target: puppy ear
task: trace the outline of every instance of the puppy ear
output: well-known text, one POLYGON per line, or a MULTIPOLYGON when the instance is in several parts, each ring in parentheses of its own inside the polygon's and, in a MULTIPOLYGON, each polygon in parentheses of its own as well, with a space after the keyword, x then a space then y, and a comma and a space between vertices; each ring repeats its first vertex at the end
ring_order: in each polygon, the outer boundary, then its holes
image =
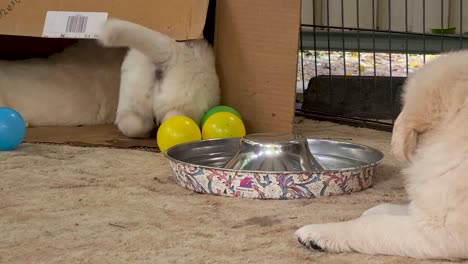
POLYGON ((392 152, 396 159, 402 161, 410 161, 414 153, 417 143, 418 134, 416 130, 411 128, 410 124, 405 124, 405 122, 399 117, 395 123, 392 134, 391 146, 392 152))

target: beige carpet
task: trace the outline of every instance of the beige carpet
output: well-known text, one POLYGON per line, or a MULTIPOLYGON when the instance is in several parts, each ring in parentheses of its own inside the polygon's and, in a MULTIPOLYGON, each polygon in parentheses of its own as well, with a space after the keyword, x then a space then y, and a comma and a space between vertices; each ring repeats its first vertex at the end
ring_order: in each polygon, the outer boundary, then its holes
MULTIPOLYGON (((168 164, 161 154, 141 151, 100 148, 86 148, 52 145, 26 144, 14 152, 0 154, 0 263, 328 263, 415 263, 415 259, 354 254, 328 254, 308 251, 297 243, 293 235, 296 229, 305 224, 344 220, 359 216, 365 209, 383 202, 402 202, 406 198, 399 174, 400 166, 389 154, 381 165, 373 187, 362 192, 349 195, 306 200, 268 201, 220 197, 196 194, 177 186, 172 179, 168 164)), ((297 124, 296 130, 312 137, 348 140, 373 146, 388 153, 390 133, 355 128, 328 123, 304 120, 297 124)))

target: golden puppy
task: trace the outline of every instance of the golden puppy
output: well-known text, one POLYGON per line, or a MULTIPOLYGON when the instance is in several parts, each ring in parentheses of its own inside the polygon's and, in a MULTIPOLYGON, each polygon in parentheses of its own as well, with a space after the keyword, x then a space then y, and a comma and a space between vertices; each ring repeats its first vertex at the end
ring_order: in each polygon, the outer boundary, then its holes
POLYGON ((408 167, 402 170, 406 180, 406 187, 410 203, 405 205, 382 204, 368 210, 356 219, 344 222, 308 225, 303 227, 296 232, 299 241, 308 248, 336 252, 359 252, 367 254, 376 254, 397 255, 425 259, 468 259, 468 74, 468 50, 445 54, 430 62, 408 78, 404 88, 403 99, 403 109, 396 121, 392 137, 392 151, 398 159, 408 161, 408 167))

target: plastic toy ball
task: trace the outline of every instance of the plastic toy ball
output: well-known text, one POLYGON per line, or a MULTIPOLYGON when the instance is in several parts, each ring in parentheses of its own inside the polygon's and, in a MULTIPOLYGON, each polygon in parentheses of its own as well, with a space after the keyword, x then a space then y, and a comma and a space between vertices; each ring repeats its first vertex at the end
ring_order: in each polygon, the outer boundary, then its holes
POLYGON ((166 120, 162 123, 158 129, 157 134, 157 142, 159 149, 163 152, 172 147, 176 145, 188 142, 194 141, 201 140, 201 134, 200 129, 196 123, 196 122, 189 118, 184 116, 175 116, 166 120))
POLYGON ((4 107, 0 107, 0 151, 10 151, 16 149, 22 142, 24 138, 26 131, 25 121, 21 115, 16 111, 10 108, 4 107))
POLYGON ((202 128, 202 137, 204 140, 209 139, 221 138, 225 138, 242 137, 246 135, 245 127, 241 119, 236 115, 232 113, 228 112, 218 112, 209 117, 204 124, 202 128))
POLYGON ((209 117, 216 113, 221 112, 229 112, 234 114, 240 118, 242 120, 240 113, 233 108, 228 106, 221 105, 212 108, 205 114, 201 122, 201 128, 209 117))

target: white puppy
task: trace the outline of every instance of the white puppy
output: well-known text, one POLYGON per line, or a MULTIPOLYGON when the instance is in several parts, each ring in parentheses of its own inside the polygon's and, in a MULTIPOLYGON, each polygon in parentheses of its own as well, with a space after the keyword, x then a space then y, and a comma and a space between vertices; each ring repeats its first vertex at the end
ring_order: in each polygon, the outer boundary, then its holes
POLYGON ((344 222, 308 225, 299 229, 296 233, 299 242, 310 248, 334 252, 349 252, 353 251, 368 254, 398 255, 424 259, 468 259, 468 82, 468 50, 446 54, 430 62, 408 79, 404 89, 403 100, 403 108, 395 124, 392 137, 392 151, 398 159, 409 161, 408 167, 402 171, 406 178, 407 191, 410 203, 405 205, 382 204, 368 210, 359 218, 344 222))
POLYGON ((130 137, 147 137, 155 126, 169 118, 178 115, 185 115, 199 123, 206 111, 219 103, 220 95, 219 83, 215 68, 215 60, 213 50, 205 40, 197 40, 182 42, 178 42, 164 34, 151 30, 142 26, 121 20, 111 19, 102 28, 99 40, 105 47, 131 47, 123 63, 119 101, 117 112, 116 123, 122 133, 130 137))
POLYGON ((28 121, 31 126, 66 126, 110 124, 114 121, 118 99, 119 69, 125 54, 125 49, 109 49, 101 47, 91 40, 81 41, 59 53, 55 54, 48 58, 38 58, 10 61, 0 60, 0 106, 4 106, 14 108, 28 121))
POLYGON ((199 122, 206 111, 219 103, 220 97, 219 79, 216 73, 214 52, 206 40, 195 40, 178 42, 168 36, 133 23, 112 19, 104 24, 99 41, 105 47, 130 47, 130 50, 105 48, 92 41, 82 41, 62 52, 45 59, 33 59, 17 61, 0 61, 0 105, 17 109, 32 126, 68 126, 108 124, 114 122, 124 135, 131 137, 148 137, 153 128, 168 118, 177 115, 185 115, 199 122))

